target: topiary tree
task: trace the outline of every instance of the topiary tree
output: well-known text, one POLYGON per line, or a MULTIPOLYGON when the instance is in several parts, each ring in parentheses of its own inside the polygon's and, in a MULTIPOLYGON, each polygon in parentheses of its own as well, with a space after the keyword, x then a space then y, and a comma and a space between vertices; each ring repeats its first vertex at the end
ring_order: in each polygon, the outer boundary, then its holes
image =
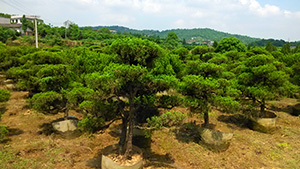
POLYGON ((252 99, 254 103, 258 102, 260 105, 260 116, 265 116, 265 110, 266 106, 265 105, 267 100, 272 100, 284 96, 289 95, 295 90, 295 86, 290 83, 289 79, 290 79, 289 75, 284 70, 284 65, 274 59, 273 55, 257 54, 259 55, 254 55, 248 58, 244 63, 244 68, 238 76, 238 80, 242 91, 244 96, 252 99))
POLYGON ((71 79, 72 75, 72 73, 67 65, 59 64, 55 65, 44 65, 36 74, 40 88, 41 91, 54 91, 59 92, 62 88, 66 88, 71 79))
MULTIPOLYGON (((228 86, 225 86, 231 84, 224 79, 206 78, 200 75, 187 75, 182 78, 182 82, 180 84, 180 90, 182 94, 186 96, 185 101, 186 105, 190 107, 192 112, 202 112, 204 116, 204 127, 209 127, 209 112, 213 106, 218 106, 224 108, 224 110, 230 111, 236 109, 239 103, 233 99, 228 93, 224 92, 228 86)), ((239 94, 238 91, 233 91, 237 94, 239 94)))
POLYGON ((153 60, 158 57, 162 55, 163 53, 162 49, 155 43, 148 40, 145 40, 137 38, 126 38, 122 39, 118 39, 113 42, 111 46, 112 53, 117 54, 120 62, 125 64, 134 65, 138 65, 138 64, 142 66, 152 67, 153 60))
POLYGON ((100 93, 99 98, 103 100, 107 100, 114 99, 118 101, 117 107, 118 105, 119 114, 122 119, 122 130, 119 143, 119 154, 123 154, 125 158, 131 158, 132 152, 132 141, 134 120, 140 105, 142 99, 152 95, 159 91, 166 90, 171 84, 175 84, 176 78, 172 76, 162 75, 154 75, 149 71, 154 65, 153 61, 164 53, 162 50, 156 43, 150 41, 137 38, 126 38, 124 39, 118 39, 110 46, 113 53, 117 54, 117 59, 120 64, 112 63, 105 67, 102 73, 96 72, 86 75, 85 81, 88 87, 100 93))
POLYGON ((238 95, 239 91, 235 89, 230 81, 222 77, 222 72, 224 68, 220 66, 213 63, 204 63, 197 61, 191 61, 187 63, 185 73, 187 74, 182 79, 179 89, 182 94, 186 96, 185 101, 186 105, 189 106, 192 112, 202 112, 204 115, 204 127, 209 127, 209 112, 212 106, 217 106, 222 107, 228 111, 232 110, 237 108, 238 102, 234 100, 234 96, 238 95))
POLYGON ((116 98, 119 102, 120 109, 120 113, 122 120, 122 130, 119 145, 119 153, 124 154, 126 158, 131 157, 132 147, 132 142, 134 119, 140 106, 137 101, 140 98, 144 96, 150 95, 158 91, 165 90, 175 79, 174 77, 162 76, 155 76, 150 74, 146 67, 133 65, 121 64, 109 64, 105 69, 103 74, 95 73, 86 76, 86 82, 88 87, 101 92, 104 99, 112 98, 116 98), (129 110, 125 112, 125 104, 120 98, 124 98, 128 99, 128 106, 129 110))

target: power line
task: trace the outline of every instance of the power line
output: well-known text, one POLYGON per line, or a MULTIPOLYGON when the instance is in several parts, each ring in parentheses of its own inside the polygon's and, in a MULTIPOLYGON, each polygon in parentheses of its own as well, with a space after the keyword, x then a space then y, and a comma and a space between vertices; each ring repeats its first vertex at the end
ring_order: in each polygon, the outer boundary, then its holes
MULTIPOLYGON (((32 11, 25 7, 25 5, 20 2, 16 0, 14 0, 7 2, 4 0, 0 0, 1 1, 15 9, 17 9, 19 11, 23 12, 25 14, 36 13, 32 11), (26 10, 23 10, 24 9, 26 10)), ((51 23, 54 24, 60 25, 63 23, 59 22, 55 22, 49 19, 50 18, 45 18, 43 15, 43 20, 44 20, 50 23, 51 25, 51 23)))
POLYGON ((1 1, 8 5, 15 9, 16 9, 26 14, 27 12, 21 9, 20 8, 13 5, 3 0, 1 1))
POLYGON ((35 13, 32 11, 27 9, 29 8, 26 8, 26 5, 25 5, 20 2, 16 0, 11 0, 10 2, 16 6, 22 8, 20 9, 24 9, 28 12, 29 11, 31 13, 35 13))

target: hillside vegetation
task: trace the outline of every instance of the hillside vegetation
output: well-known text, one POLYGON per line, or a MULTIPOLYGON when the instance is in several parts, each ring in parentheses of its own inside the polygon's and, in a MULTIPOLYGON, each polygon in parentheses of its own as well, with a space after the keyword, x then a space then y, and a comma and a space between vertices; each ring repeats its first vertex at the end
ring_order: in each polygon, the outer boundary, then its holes
MULTIPOLYGON (((225 37, 235 37, 239 39, 244 43, 247 44, 260 40, 259 38, 255 38, 247 36, 222 32, 207 28, 203 28, 185 29, 173 29, 160 31, 154 30, 140 30, 132 29, 120 26, 107 26, 108 29, 115 30, 118 32, 122 33, 126 33, 139 34, 145 36, 152 36, 159 37, 163 39, 167 37, 168 33, 173 32, 177 34, 179 39, 182 41, 184 39, 188 42, 193 43, 191 42, 200 43, 204 41, 218 41, 225 37)), ((92 28, 99 29, 104 27, 102 26, 97 26, 92 28)))

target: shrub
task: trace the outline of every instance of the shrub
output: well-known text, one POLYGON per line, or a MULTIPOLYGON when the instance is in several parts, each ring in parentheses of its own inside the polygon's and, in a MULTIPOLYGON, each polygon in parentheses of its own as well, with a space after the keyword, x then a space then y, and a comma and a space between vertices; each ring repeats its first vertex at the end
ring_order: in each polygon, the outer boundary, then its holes
POLYGON ((105 102, 98 100, 100 101, 90 101, 86 100, 79 104, 80 111, 81 110, 84 114, 85 116, 92 117, 102 118, 105 120, 111 120, 116 117, 116 116, 118 113, 118 107, 116 103, 116 102, 111 101, 105 102))
POLYGON ((164 113, 160 116, 154 116, 150 118, 147 119, 148 124, 150 127, 151 128, 158 129, 162 127, 166 127, 177 126, 182 124, 184 119, 187 117, 187 114, 176 111, 177 112, 168 112, 164 113))
POLYGON ((58 113, 59 110, 63 108, 64 104, 63 98, 61 94, 51 91, 50 92, 40 93, 34 95, 29 101, 29 102, 33 109, 34 109, 43 113, 49 113, 53 114, 58 113))
POLYGON ((4 89, 0 89, 0 102, 3 102, 8 101, 11 95, 9 91, 4 89))
POLYGON ((74 106, 77 106, 84 101, 87 100, 91 99, 94 92, 93 90, 85 87, 76 87, 71 90, 66 92, 66 94, 65 94, 68 101, 70 103, 74 106))
POLYGON ((86 132, 91 133, 96 131, 104 125, 104 120, 103 118, 91 117, 88 117, 84 118, 78 122, 78 128, 82 131, 86 132))
POLYGON ((3 125, 0 125, 0 141, 4 139, 3 138, 8 134, 7 126, 3 125))

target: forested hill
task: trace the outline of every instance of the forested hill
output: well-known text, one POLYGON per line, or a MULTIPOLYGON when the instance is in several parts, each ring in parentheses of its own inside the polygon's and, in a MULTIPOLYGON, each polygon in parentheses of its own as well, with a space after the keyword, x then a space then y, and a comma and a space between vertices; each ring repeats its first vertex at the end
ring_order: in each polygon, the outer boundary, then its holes
POLYGON ((92 28, 97 29, 101 29, 99 28, 105 27, 111 30, 114 30, 121 33, 126 33, 124 32, 135 34, 139 34, 149 36, 158 36, 163 39, 166 38, 169 32, 175 32, 178 36, 180 40, 185 40, 190 43, 194 42, 196 43, 206 41, 218 41, 225 37, 235 37, 239 39, 244 43, 247 44, 260 40, 259 38, 254 38, 247 36, 226 33, 207 28, 203 28, 185 29, 174 29, 161 31, 155 30, 138 30, 120 26, 97 26, 92 28))

